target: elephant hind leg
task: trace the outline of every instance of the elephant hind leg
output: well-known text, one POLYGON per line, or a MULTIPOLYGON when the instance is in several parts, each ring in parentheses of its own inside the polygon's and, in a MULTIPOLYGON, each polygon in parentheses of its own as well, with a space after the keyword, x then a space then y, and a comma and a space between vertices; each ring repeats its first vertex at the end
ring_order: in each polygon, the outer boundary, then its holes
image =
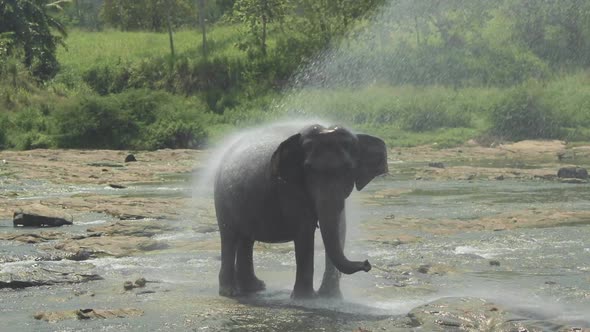
POLYGON ((246 237, 241 237, 238 242, 237 248, 236 273, 235 277, 238 288, 242 293, 248 293, 260 291, 266 289, 265 283, 261 280, 257 278, 254 272, 253 261, 253 250, 254 240, 246 237))
POLYGON ((238 238, 236 232, 228 229, 220 229, 221 243, 221 266, 219 274, 219 295, 227 297, 233 297, 238 295, 235 279, 235 264, 236 260, 237 238, 238 238))

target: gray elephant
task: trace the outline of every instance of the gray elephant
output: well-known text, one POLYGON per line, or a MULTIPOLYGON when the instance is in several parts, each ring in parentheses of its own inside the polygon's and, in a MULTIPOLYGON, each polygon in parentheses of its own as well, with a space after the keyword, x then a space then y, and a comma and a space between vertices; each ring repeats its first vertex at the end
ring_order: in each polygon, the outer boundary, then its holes
POLYGON ((326 252, 326 268, 318 295, 326 297, 341 297, 339 281, 340 273, 351 274, 362 270, 367 272, 372 268, 368 261, 349 261, 343 253, 345 233, 345 200, 351 193, 355 185, 359 191, 376 176, 387 172, 387 159, 386 146, 382 140, 372 136, 352 133, 344 128, 335 126, 328 128, 318 125, 311 125, 298 132, 281 127, 270 127, 249 138, 233 144, 225 153, 216 174, 214 188, 215 207, 221 238, 221 267, 219 275, 219 295, 230 297, 265 289, 265 284, 255 276, 253 265, 253 245, 255 241, 274 243, 294 241, 296 261, 296 279, 291 298, 310 298, 316 296, 313 286, 314 261, 314 235, 318 222, 326 252))

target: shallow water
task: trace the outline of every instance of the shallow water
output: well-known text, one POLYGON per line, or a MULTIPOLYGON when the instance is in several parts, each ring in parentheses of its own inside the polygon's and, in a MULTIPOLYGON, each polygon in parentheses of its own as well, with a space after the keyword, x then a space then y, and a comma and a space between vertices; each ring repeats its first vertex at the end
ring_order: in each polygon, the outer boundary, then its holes
MULTIPOLYGON (((217 297, 218 251, 171 248, 131 257, 88 260, 104 279, 81 284, 36 287, 20 290, 0 290, 0 321, 15 330, 184 330, 325 330, 329 331, 350 330, 367 321, 391 319, 391 327, 403 326, 403 315, 417 306, 445 296, 473 296, 487 299, 509 308, 517 320, 538 321, 546 330, 557 330, 562 324, 590 327, 590 225, 581 225, 504 231, 451 232, 447 236, 416 231, 420 241, 401 244, 395 241, 397 229, 379 229, 381 237, 393 241, 369 241, 369 223, 390 218, 420 218, 426 220, 471 220, 504 212, 535 209, 590 210, 588 185, 572 185, 536 180, 474 181, 398 180, 394 177, 378 178, 362 192, 355 194, 349 205, 349 237, 346 253, 356 259, 368 257, 375 268, 369 273, 360 273, 342 278, 346 301, 341 303, 319 301, 295 303, 288 298, 294 280, 295 261, 292 244, 274 245, 258 245, 255 254, 255 268, 260 278, 266 281, 268 290, 254 297, 237 301, 217 297), (116 308, 133 307, 146 311, 142 317, 96 321, 67 321, 52 323, 33 320, 36 311, 54 311, 84 308, 116 308), (151 281, 145 289, 124 293, 122 283, 141 276, 151 281), (380 194, 388 190, 393 194, 380 194)), ((190 182, 181 176, 156 184, 136 184, 117 191, 104 186, 56 186, 45 183, 27 183, 25 188, 12 188, 25 193, 21 199, 89 194, 155 197, 189 197, 194 193, 190 182)), ((182 225, 180 232, 157 235, 156 239, 173 243, 196 241, 217 241, 218 233, 199 233, 186 226, 198 223, 212 224, 211 216, 202 215, 200 220, 154 221, 182 225)), ((37 246, 0 240, 0 256, 17 263, 2 263, 1 269, 6 270, 12 264, 33 264, 44 252, 37 246)), ((112 221, 111 217, 96 213, 85 215, 71 227, 63 227, 58 230, 79 233, 96 224, 112 221)), ((319 234, 316 238, 316 288, 320 281, 324 258, 319 234)), ((0 232, 28 232, 32 230, 12 228, 11 221, 0 221, 0 232)), ((196 197, 193 208, 212 203, 210 197, 196 197)), ((208 195, 207 191, 200 191, 200 195, 208 195)))

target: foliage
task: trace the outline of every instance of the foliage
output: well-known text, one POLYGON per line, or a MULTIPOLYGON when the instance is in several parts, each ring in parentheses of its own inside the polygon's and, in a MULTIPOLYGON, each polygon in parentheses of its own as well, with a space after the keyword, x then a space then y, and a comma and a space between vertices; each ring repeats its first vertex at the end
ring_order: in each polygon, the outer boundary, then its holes
POLYGON ((179 26, 190 23, 195 20, 195 13, 194 2, 189 0, 148 0, 144 1, 128 0, 105 0, 100 14, 105 23, 125 31, 138 30, 163 31, 166 27, 167 19, 171 19, 173 26, 179 26))
POLYGON ((201 146, 205 143, 207 134, 204 126, 211 121, 211 117, 207 115, 202 105, 190 103, 185 104, 176 100, 164 92, 154 93, 144 90, 131 90, 122 94, 103 97, 95 96, 82 97, 79 101, 69 104, 65 108, 55 111, 55 120, 58 146, 68 148, 78 147, 93 148, 140 149, 175 148, 195 148, 201 146))
POLYGON ((49 2, 45 0, 5 0, 0 7, 0 62, 5 56, 22 58, 24 65, 32 72, 34 76, 42 80, 47 80, 53 77, 59 69, 59 64, 56 58, 56 50, 58 45, 63 45, 63 39, 66 35, 65 27, 48 12, 61 9, 61 4, 68 1, 63 0, 54 2, 49 2), (52 30, 58 31, 59 35, 53 35, 52 30))
POLYGON ((104 24, 100 17, 100 13, 104 0, 72 0, 72 5, 65 7, 61 16, 64 23, 71 27, 75 27, 91 31, 102 31, 104 24))
POLYGON ((590 2, 582 0, 540 1, 522 1, 510 0, 505 8, 505 15, 513 19, 515 38, 526 46, 541 58, 547 60, 554 65, 568 66, 575 65, 590 65, 590 60, 587 55, 590 50, 590 2))
MULTIPOLYGON (((47 4, 40 0, 4 0, 0 14, 0 148, 75 147, 145 148, 202 146, 208 137, 215 139, 229 130, 283 118, 323 119, 381 135, 392 145, 436 144, 449 147, 478 136, 503 136, 508 139, 539 138, 590 140, 590 82, 588 74, 590 43, 590 9, 588 1, 452 0, 393 0, 386 1, 313 0, 227 0, 209 1, 195 9, 195 0, 152 0, 146 1, 76 0, 58 16, 46 15, 47 19, 62 20, 74 28, 68 36, 69 49, 55 47, 60 65, 57 75, 39 85, 26 67, 24 45, 12 30, 4 30, 15 18, 4 19, 13 4, 47 4), (160 32, 166 28, 168 13, 173 20, 175 56, 169 56, 167 35, 160 32), (203 40, 196 31, 197 15, 206 18, 206 54, 201 52, 203 40)), ((36 26, 22 31, 41 31, 36 26)), ((21 15, 21 20, 39 17, 21 15)), ((58 69, 57 62, 47 73, 58 69)), ((33 67, 41 62, 35 57, 33 67)))
POLYGON ((542 88, 533 83, 529 83, 513 88, 505 94, 496 106, 492 109, 490 114, 492 126, 491 129, 493 133, 513 140, 520 140, 529 138, 554 138, 558 137, 560 125, 556 114, 542 98, 543 94, 542 88))

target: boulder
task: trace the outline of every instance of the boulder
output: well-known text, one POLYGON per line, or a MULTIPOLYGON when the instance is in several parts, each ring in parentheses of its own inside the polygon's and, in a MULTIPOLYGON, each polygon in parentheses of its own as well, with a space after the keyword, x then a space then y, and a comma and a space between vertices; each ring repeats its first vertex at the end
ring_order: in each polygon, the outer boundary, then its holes
POLYGON ((588 177, 588 171, 584 168, 579 167, 575 167, 571 166, 573 167, 564 167, 559 169, 557 175, 560 178, 568 178, 587 179, 588 177))
POLYGON ((21 226, 26 227, 57 227, 65 225, 72 225, 73 217, 58 210, 52 209, 40 204, 35 204, 15 211, 13 215, 13 223, 15 227, 21 226))
POLYGON ((126 163, 131 162, 135 162, 137 161, 134 155, 132 154, 128 154, 130 155, 127 155, 124 161, 126 163))

